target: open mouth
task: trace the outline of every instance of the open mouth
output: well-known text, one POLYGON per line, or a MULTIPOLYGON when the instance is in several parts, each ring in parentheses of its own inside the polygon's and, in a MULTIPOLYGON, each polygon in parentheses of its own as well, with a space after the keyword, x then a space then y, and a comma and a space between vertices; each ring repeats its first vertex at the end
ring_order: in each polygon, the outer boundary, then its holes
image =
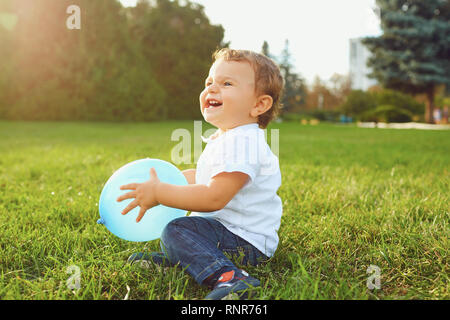
POLYGON ((216 108, 222 106, 223 103, 217 100, 213 99, 208 99, 206 102, 205 109, 212 108, 216 108))

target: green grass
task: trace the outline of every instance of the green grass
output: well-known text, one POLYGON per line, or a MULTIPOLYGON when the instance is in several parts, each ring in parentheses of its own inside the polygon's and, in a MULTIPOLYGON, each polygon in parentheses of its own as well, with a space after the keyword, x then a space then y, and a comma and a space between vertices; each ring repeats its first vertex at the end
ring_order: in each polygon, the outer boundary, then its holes
MULTIPOLYGON (((279 128, 279 154, 282 177, 282 185, 278 193, 282 199, 284 211, 280 231, 280 243, 275 256, 265 265, 245 268, 262 281, 262 287, 256 298, 263 299, 449 299, 449 199, 450 131, 434 131, 371 129, 334 125, 302 126, 296 123, 272 123, 268 130, 279 128), (377 265, 381 271, 381 289, 369 290, 366 285, 368 265, 377 265)), ((135 243, 121 240, 96 223, 98 216, 98 199, 103 185, 112 173, 127 162, 146 157, 158 158, 171 161, 171 150, 178 142, 169 140, 175 128, 185 128, 193 132, 193 122, 180 122, 125 124, 113 123, 48 123, 0 122, 0 299, 123 299, 130 287, 129 299, 202 299, 208 292, 179 269, 142 269, 124 264, 132 252, 159 249, 158 240, 145 243, 135 243), (71 264, 80 267, 80 290, 70 291, 65 283, 71 275, 65 272, 71 264)), ((195 165, 179 165, 181 170, 195 165)))

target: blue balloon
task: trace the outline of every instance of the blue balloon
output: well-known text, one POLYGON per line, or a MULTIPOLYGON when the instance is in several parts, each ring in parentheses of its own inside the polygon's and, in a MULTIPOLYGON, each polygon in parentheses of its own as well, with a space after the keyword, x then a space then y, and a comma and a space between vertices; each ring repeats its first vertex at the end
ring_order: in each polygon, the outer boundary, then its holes
POLYGON ((187 211, 162 205, 158 205, 148 210, 140 222, 136 222, 140 207, 138 206, 130 211, 125 216, 120 213, 135 198, 122 200, 121 202, 115 201, 119 196, 133 190, 120 190, 120 186, 131 183, 142 183, 150 179, 150 168, 155 168, 158 178, 162 182, 178 185, 188 185, 187 181, 184 175, 177 167, 170 163, 159 159, 150 159, 148 158, 134 161, 125 165, 116 171, 108 180, 104 186, 100 196, 99 205, 100 218, 97 223, 105 225, 108 230, 120 238, 130 241, 148 241, 160 238, 162 231, 167 224, 174 219, 186 215, 187 211))

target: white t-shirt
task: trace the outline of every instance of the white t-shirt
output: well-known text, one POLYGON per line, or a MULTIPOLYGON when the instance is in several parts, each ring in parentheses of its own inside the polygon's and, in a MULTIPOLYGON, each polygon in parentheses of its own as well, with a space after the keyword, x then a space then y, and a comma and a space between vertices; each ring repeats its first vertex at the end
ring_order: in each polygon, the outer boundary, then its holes
POLYGON ((279 240, 277 232, 279 228, 282 214, 282 201, 276 193, 281 184, 281 176, 278 159, 271 150, 266 141, 263 129, 259 128, 257 123, 244 125, 231 129, 214 139, 201 137, 207 144, 197 162, 196 177, 196 184, 208 184, 211 178, 222 172, 231 172, 238 171, 247 174, 250 178, 246 184, 229 202, 223 209, 211 212, 192 212, 191 216, 211 217, 218 220, 229 230, 249 242, 267 256, 272 257, 277 247, 279 240))

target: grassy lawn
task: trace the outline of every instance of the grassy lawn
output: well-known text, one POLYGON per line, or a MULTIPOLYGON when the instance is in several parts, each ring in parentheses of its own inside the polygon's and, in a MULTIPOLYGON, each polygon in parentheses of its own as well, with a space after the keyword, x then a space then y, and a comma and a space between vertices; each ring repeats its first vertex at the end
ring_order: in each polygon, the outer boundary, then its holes
MULTIPOLYGON (((280 231, 280 242, 276 254, 268 263, 258 267, 245 267, 263 283, 258 299, 449 299, 449 233, 450 131, 435 131, 371 129, 334 125, 302 126, 296 123, 274 123, 268 129, 279 129, 279 154, 282 177, 282 185, 278 193, 282 199, 284 211, 280 231), (367 269, 371 264, 380 268, 381 289, 367 289, 367 269)), ((96 223, 98 216, 98 199, 103 185, 113 172, 123 165, 134 160, 147 157, 171 161, 171 150, 178 142, 170 140, 172 130, 183 127, 193 132, 193 121, 178 122, 125 124, 103 123, 68 123, 0 122, 0 299, 123 299, 129 290, 129 299, 202 299, 208 291, 178 269, 143 269, 125 264, 127 257, 133 252, 145 250, 159 250, 159 242, 137 243, 121 240, 96 223), (66 282, 72 274, 67 272, 70 266, 77 266, 80 273, 80 290, 69 290, 66 282)), ((196 165, 178 165, 183 170, 196 165)), ((204 123, 203 130, 211 128, 204 123)))

